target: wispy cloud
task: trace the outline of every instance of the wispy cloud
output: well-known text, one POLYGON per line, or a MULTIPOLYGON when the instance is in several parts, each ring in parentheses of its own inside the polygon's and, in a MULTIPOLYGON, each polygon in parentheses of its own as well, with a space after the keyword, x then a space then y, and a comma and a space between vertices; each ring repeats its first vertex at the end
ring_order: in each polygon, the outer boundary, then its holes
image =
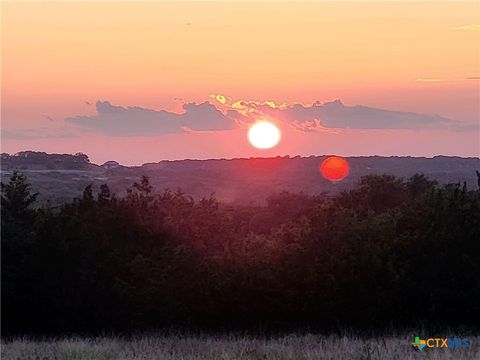
POLYGON ((54 122, 55 121, 51 116, 43 114, 42 116, 47 120, 51 122, 54 122))
POLYGON ((60 129, 38 128, 29 128, 27 129, 6 130, 2 129, 1 134, 1 139, 22 140, 44 139, 63 138, 74 138, 80 135, 71 129, 60 129))
POLYGON ((472 77, 456 78, 419 78, 415 79, 416 82, 429 83, 433 83, 450 82, 467 81, 476 80, 480 80, 480 77, 476 76, 470 76, 472 77))
POLYGON ((24 127, 14 128, 9 126, 8 128, 3 127, 1 130, 1 139, 22 140, 47 139, 60 138, 73 138, 81 135, 81 130, 73 128, 73 127, 61 120, 60 121, 46 114, 41 114, 36 122, 37 126, 33 128, 22 128, 24 127))
POLYGON ((317 119, 315 119, 310 121, 308 120, 304 121, 300 121, 294 120, 290 122, 291 127, 298 130, 306 132, 317 132, 335 134, 340 134, 340 130, 335 128, 329 128, 323 125, 321 121, 317 119))
POLYGON ((468 25, 463 25, 453 28, 453 30, 480 30, 480 24, 466 24, 468 25))
POLYGON ((214 99, 221 105, 225 107, 235 111, 243 115, 250 115, 260 112, 256 110, 265 107, 276 109, 286 109, 289 105, 285 102, 279 103, 272 100, 235 100, 228 96, 223 95, 219 94, 213 94, 209 96, 214 99))

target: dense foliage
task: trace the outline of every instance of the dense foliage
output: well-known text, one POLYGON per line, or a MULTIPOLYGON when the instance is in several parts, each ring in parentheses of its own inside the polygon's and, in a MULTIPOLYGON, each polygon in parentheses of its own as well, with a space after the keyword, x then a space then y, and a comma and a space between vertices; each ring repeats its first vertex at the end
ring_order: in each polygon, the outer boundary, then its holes
POLYGON ((76 170, 87 170, 90 163, 88 156, 82 153, 76 153, 75 155, 69 154, 49 154, 44 152, 28 151, 22 151, 12 155, 6 153, 2 153, 1 156, 2 167, 8 168, 33 169, 39 168, 40 169, 53 169, 76 170))
POLYGON ((264 207, 230 206, 219 203, 213 197, 196 201, 180 191, 156 193, 145 176, 129 189, 126 197, 117 198, 105 184, 95 193, 89 185, 80 197, 57 208, 32 208, 37 194, 31 194, 26 178, 16 171, 8 184, 2 184, 2 329, 4 334, 25 333, 132 331, 172 325, 195 328, 261 328, 278 329, 289 327, 328 329, 341 327, 372 328, 388 326, 401 327, 419 323, 454 326, 461 325, 476 326, 480 320, 480 190, 469 190, 458 183, 441 187, 419 174, 406 181, 387 175, 363 177, 356 189, 331 197, 324 195, 313 197, 304 194, 280 193, 271 195, 264 207))

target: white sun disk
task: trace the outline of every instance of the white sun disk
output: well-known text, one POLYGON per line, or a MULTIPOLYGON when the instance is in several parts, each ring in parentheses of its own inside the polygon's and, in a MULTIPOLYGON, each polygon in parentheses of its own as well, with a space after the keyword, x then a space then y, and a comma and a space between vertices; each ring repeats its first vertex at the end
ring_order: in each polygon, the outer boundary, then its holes
POLYGON ((259 121, 250 127, 248 134, 248 138, 251 144, 255 147, 261 149, 266 149, 274 147, 280 141, 281 135, 279 128, 270 122, 266 121, 259 121))

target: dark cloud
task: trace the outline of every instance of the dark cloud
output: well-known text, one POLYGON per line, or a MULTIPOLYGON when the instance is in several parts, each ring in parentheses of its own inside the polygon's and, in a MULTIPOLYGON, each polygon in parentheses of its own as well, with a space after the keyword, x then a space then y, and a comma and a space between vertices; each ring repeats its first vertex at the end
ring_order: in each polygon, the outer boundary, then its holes
POLYGON ((256 110, 284 121, 292 123, 298 128, 307 131, 311 131, 317 128, 322 129, 326 128, 345 129, 447 129, 457 131, 470 131, 479 128, 474 124, 467 124, 455 121, 449 119, 438 115, 396 111, 375 108, 358 105, 354 106, 346 106, 339 100, 322 104, 317 102, 309 106, 299 104, 291 105, 285 108, 274 108, 264 105, 256 108, 256 110))
POLYGON ((209 132, 214 132, 247 126, 258 119, 269 119, 283 123, 297 130, 307 132, 332 132, 337 133, 342 129, 352 129, 365 130, 384 129, 388 130, 403 129, 419 130, 425 129, 461 132, 479 131, 480 124, 455 121, 438 115, 388 110, 359 105, 346 107, 340 100, 324 103, 318 101, 310 105, 279 103, 273 101, 237 100, 221 95, 211 96, 218 102, 217 107, 208 102, 200 103, 183 103, 183 113, 179 113, 162 110, 155 110, 139 107, 126 107, 113 105, 107 101, 96 101, 96 115, 68 117, 64 122, 58 122, 48 115, 43 115, 46 126, 33 129, 4 129, 1 134, 2 139, 26 139, 80 137, 82 133, 95 132, 111 136, 156 136, 164 134, 209 132))
POLYGON ((155 110, 138 107, 129 107, 115 106, 106 101, 97 101, 96 106, 97 114, 92 116, 77 116, 64 119, 69 123, 75 124, 83 128, 99 132, 113 136, 152 136, 164 134, 181 133, 186 129, 193 131, 214 131, 231 129, 235 127, 235 121, 221 112, 213 105, 207 102, 199 104, 193 103, 187 103, 183 105, 184 113, 179 114, 163 110, 155 110))

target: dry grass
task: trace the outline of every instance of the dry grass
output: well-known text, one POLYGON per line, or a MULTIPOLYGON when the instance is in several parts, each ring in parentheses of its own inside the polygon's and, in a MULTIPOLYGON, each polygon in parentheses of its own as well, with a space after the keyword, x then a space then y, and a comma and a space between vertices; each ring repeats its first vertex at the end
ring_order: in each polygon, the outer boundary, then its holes
POLYGON ((469 337, 471 345, 468 349, 429 349, 417 353, 409 344, 413 339, 412 335, 363 339, 353 336, 294 335, 296 334, 268 338, 234 335, 217 336, 213 335, 160 335, 139 336, 127 339, 112 337, 54 339, 41 341, 22 338, 2 342, 2 350, 1 359, 6 360, 30 359, 41 360, 76 360, 99 359, 103 360, 118 359, 160 359, 164 360, 215 359, 271 359, 275 360, 292 359, 330 359, 334 360, 353 359, 396 359, 400 360, 417 359, 449 359, 453 360, 464 359, 480 359, 480 336, 469 337))

